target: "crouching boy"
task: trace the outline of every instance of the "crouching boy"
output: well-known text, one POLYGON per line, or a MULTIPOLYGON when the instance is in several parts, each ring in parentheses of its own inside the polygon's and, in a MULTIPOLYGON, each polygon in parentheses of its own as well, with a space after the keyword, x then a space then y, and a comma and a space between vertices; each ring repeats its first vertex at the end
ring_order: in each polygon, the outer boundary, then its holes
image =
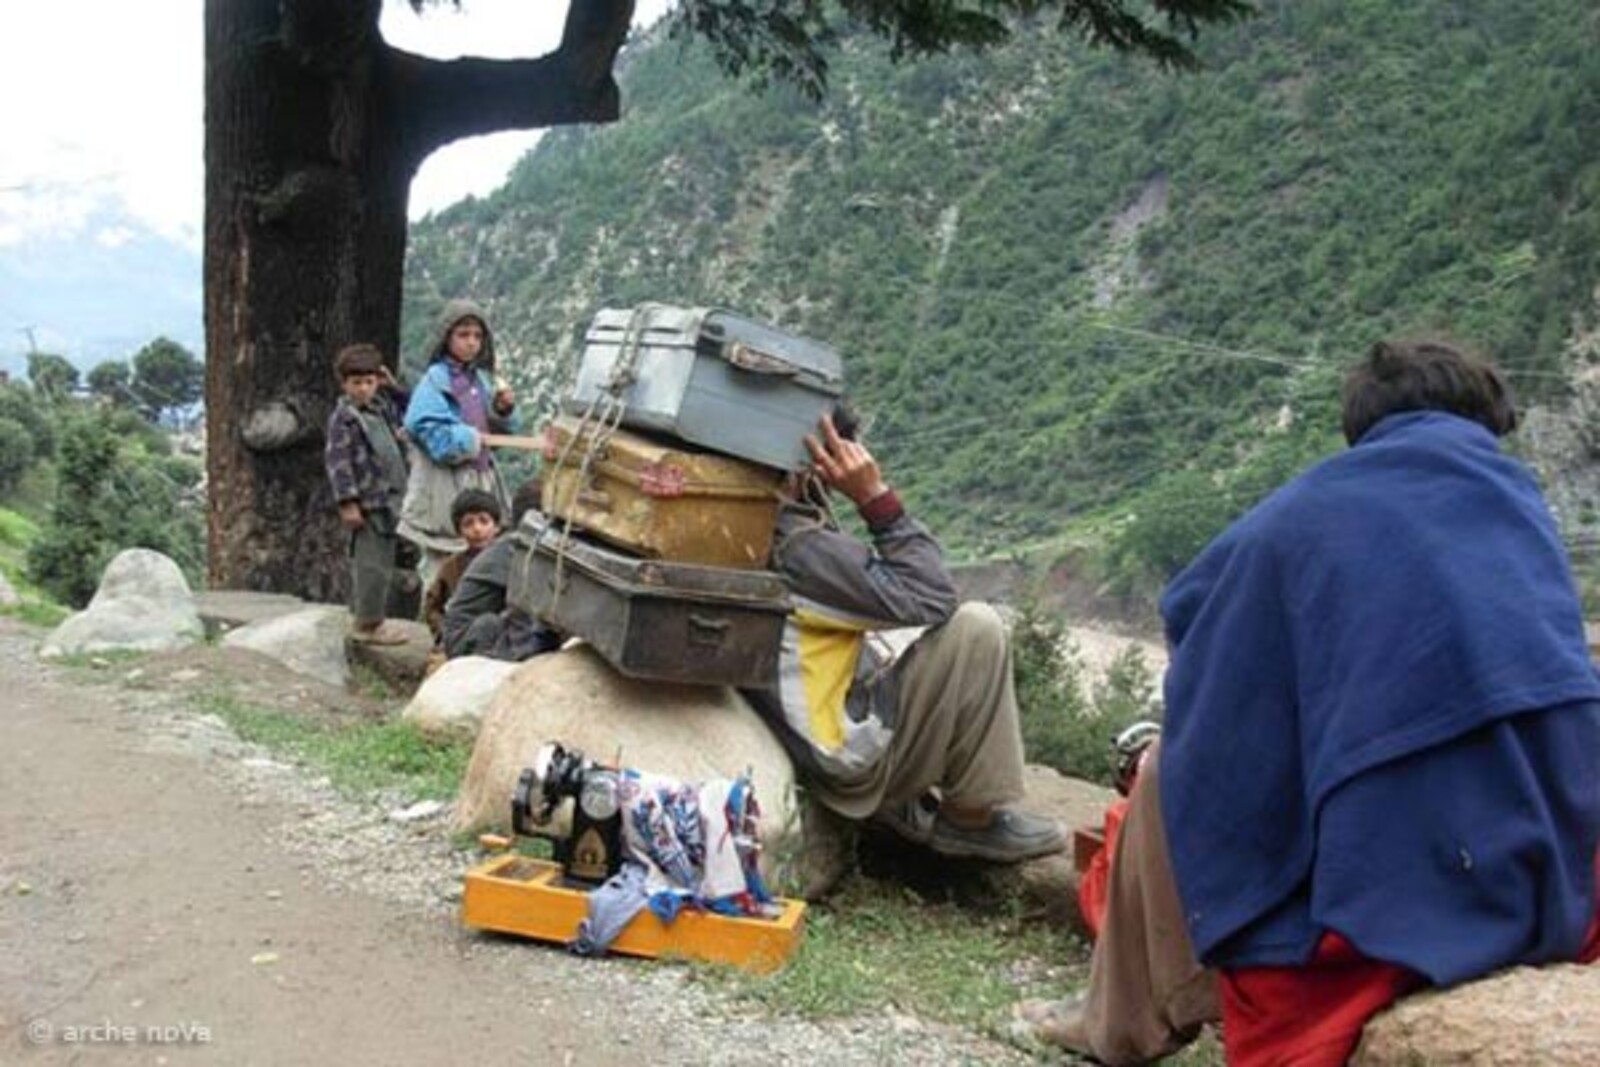
MULTIPOLYGON (((516 662, 559 648, 564 637, 525 612, 508 604, 508 590, 515 548, 514 538, 504 533, 483 549, 465 570, 458 585, 447 603, 441 629, 442 644, 449 659, 472 655, 516 662)), ((541 493, 537 479, 524 484, 513 496, 510 529, 517 529, 525 513, 538 505, 541 493)))
POLYGON ((449 557, 442 565, 427 591, 424 606, 424 619, 434 637, 436 644, 440 643, 446 607, 468 566, 501 532, 502 512, 499 499, 494 494, 482 489, 469 488, 458 494, 452 505, 452 525, 455 531, 466 543, 466 549, 449 557))

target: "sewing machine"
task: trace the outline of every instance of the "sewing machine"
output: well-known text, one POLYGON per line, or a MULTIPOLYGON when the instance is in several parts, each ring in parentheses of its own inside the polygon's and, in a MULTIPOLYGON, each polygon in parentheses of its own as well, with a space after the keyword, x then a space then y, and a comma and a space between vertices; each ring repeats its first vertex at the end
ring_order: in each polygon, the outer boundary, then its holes
MULTIPOLYGON (((600 766, 559 745, 546 745, 520 777, 512 802, 513 837, 484 835, 479 842, 498 854, 467 872, 462 901, 462 922, 470 927, 564 944, 573 940, 588 911, 588 892, 615 872, 621 864, 621 815, 617 792, 617 770, 600 766), (519 838, 537 837, 550 840, 555 860, 536 859, 515 850, 519 838), (562 820, 570 801, 570 819, 562 820)), ((806 907, 804 901, 779 899, 775 917, 732 917, 686 907, 670 924, 648 909, 639 912, 610 946, 610 951, 651 958, 670 956, 729 964, 761 973, 779 969, 799 946, 806 907)))

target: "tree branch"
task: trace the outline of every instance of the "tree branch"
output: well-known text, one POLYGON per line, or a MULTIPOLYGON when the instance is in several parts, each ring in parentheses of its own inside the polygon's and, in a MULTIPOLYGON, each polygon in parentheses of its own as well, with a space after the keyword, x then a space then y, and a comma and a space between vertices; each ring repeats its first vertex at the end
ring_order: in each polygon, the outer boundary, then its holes
POLYGON ((632 22, 635 0, 571 0, 559 53, 569 56, 583 76, 590 78, 609 77, 632 22))
POLYGON ((451 61, 433 60, 387 47, 391 115, 417 161, 436 148, 461 138, 511 129, 529 129, 568 124, 614 121, 620 115, 620 95, 612 70, 631 23, 635 0, 572 0, 560 49, 537 59, 495 60, 472 57, 451 61))

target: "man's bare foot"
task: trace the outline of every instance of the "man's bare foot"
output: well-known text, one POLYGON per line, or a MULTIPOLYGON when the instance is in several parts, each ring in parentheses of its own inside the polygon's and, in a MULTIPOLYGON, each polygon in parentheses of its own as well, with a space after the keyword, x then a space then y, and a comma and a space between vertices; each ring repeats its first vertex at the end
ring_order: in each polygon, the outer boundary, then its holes
POLYGON ((352 626, 349 632, 349 639, 354 643, 384 646, 400 645, 406 642, 406 636, 385 622, 370 626, 352 626))

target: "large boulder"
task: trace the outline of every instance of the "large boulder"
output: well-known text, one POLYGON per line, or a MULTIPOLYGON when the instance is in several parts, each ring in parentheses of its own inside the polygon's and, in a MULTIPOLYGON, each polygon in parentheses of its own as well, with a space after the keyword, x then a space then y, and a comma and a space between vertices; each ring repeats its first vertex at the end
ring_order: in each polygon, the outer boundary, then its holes
POLYGON ((1352 1067, 1411 1067, 1418 1064, 1440 1067, 1587 1067, 1600 1064, 1600 966, 1559 965, 1539 968, 1517 967, 1449 990, 1424 992, 1404 999, 1367 1023, 1361 1043, 1351 1061, 1352 1067))
POLYGON ((1002 870, 994 873, 1000 879, 1014 877, 1018 893, 1030 912, 1050 922, 1087 933, 1076 901, 1080 878, 1070 840, 1078 829, 1102 829, 1107 807, 1118 798, 1115 791, 1104 786, 1063 775, 1049 767, 1030 765, 1025 769, 1025 796, 1022 807, 1058 820, 1069 836, 1069 848, 1065 852, 1020 864, 1009 872, 1002 870))
POLYGON ((205 590, 196 595, 197 606, 209 638, 215 638, 249 624, 283 616, 304 609, 309 603, 294 595, 240 590, 205 590))
POLYGON ((735 776, 750 769, 763 814, 764 867, 784 891, 793 888, 803 846, 792 765, 780 744, 736 690, 638 681, 621 676, 588 647, 579 645, 521 663, 497 690, 487 709, 457 802, 454 821, 458 831, 508 826, 510 801, 519 776, 543 744, 556 740, 593 758, 689 781, 735 776))
POLYGON ((345 651, 345 639, 350 615, 344 607, 317 605, 250 623, 227 634, 222 641, 223 646, 248 649, 269 657, 296 672, 339 687, 345 687, 350 679, 350 670, 345 651))
POLYGON ((89 607, 63 621, 46 639, 39 653, 45 658, 119 651, 155 652, 183 648, 203 640, 204 630, 191 590, 179 567, 170 558, 149 549, 129 549, 118 554, 108 565, 89 607))
POLYGON ((436 735, 476 736, 493 697, 508 676, 517 670, 520 664, 476 656, 468 656, 450 660, 426 678, 402 713, 402 719, 414 723, 425 732, 436 735))

